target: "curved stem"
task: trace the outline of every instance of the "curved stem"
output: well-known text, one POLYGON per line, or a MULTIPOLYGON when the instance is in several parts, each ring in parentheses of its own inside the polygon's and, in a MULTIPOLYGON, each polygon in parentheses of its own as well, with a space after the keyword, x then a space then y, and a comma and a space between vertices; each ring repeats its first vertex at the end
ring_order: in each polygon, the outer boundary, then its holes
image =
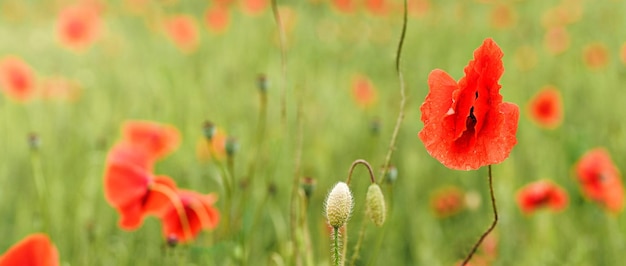
POLYGON ((353 162, 349 170, 349 174, 347 179, 346 182, 347 185, 350 185, 351 177, 352 179, 352 174, 354 169, 357 165, 361 164, 367 167, 370 176, 370 180, 372 184, 376 182, 372 167, 371 166, 367 161, 362 159, 358 159, 353 162))
POLYGON ((404 0, 403 22, 401 34, 396 54, 396 69, 400 85, 400 93, 401 95, 400 108, 399 112, 391 139, 387 154, 381 171, 380 180, 382 182, 388 170, 392 154, 395 149, 395 146, 400 127, 404 118, 404 112, 406 101, 404 80, 402 72, 400 70, 400 62, 403 45, 406 34, 407 24, 407 0, 404 0))
POLYGON ((154 183, 149 187, 150 191, 157 192, 161 193, 162 195, 166 196, 173 205, 178 215, 186 238, 191 239, 192 235, 190 227, 188 218, 185 212, 184 206, 181 200, 175 192, 170 188, 166 186, 156 183, 154 183))
POLYGON ((495 227, 497 223, 498 219, 497 209, 496 206, 496 202, 493 189, 492 180, 492 168, 490 164, 488 167, 489 178, 488 176, 491 201, 493 210, 494 218, 491 225, 490 226, 481 236, 479 240, 475 243, 471 251, 467 256, 461 265, 465 265, 469 262, 479 246, 486 237, 495 227))

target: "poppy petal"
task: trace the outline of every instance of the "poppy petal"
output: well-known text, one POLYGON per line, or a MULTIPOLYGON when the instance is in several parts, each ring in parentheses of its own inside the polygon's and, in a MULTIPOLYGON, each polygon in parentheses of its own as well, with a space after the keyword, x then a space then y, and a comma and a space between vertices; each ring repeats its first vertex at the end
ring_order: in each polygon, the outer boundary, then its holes
POLYGON ((55 266, 59 265, 59 258, 57 249, 53 243, 50 240, 47 235, 40 233, 36 233, 28 236, 14 245, 0 257, 0 266, 32 265, 33 266, 55 266))

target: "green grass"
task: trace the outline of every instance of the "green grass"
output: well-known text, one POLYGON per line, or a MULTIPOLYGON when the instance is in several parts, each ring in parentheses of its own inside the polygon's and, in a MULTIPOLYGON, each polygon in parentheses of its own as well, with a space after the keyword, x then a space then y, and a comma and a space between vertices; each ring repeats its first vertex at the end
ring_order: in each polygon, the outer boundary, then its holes
MULTIPOLYGON (((61 75, 78 80, 83 86, 82 97, 75 103, 36 101, 24 104, 0 97, 0 253, 30 233, 45 230, 34 180, 27 135, 33 131, 41 137, 40 161, 48 192, 45 204, 50 220, 48 233, 58 248, 63 265, 238 265, 244 253, 249 265, 279 265, 277 257, 291 265, 292 245, 289 228, 289 211, 298 140, 298 118, 303 125, 301 175, 315 177, 317 184, 306 211, 315 266, 332 264, 330 231, 326 229, 322 203, 333 184, 346 179, 350 164, 357 159, 367 159, 379 173, 399 109, 399 85, 394 67, 394 57, 401 25, 401 16, 374 17, 365 13, 342 15, 324 5, 300 1, 285 3, 297 13, 296 27, 288 35, 287 84, 283 84, 276 26, 269 8, 259 17, 247 17, 233 7, 230 29, 223 35, 211 35, 201 23, 205 2, 185 1, 160 8, 162 13, 190 13, 200 21, 201 45, 195 53, 185 56, 160 33, 148 28, 143 18, 126 13, 118 1, 109 3, 105 15, 106 33, 89 51, 78 55, 57 45, 54 34, 55 4, 36 5, 36 1, 2 1, 23 6, 20 12, 3 11, 0 21, 0 55, 15 54, 25 59, 40 76, 61 75), (197 161, 194 148, 202 135, 202 123, 209 119, 237 138, 242 146, 234 164, 240 179, 254 160, 258 105, 256 76, 264 72, 270 81, 267 134, 261 160, 243 215, 243 223, 235 234, 218 242, 217 232, 203 232, 193 244, 172 249, 165 248, 158 220, 149 217, 138 231, 126 232, 117 227, 118 214, 104 200, 102 181, 106 153, 118 138, 121 124, 127 119, 146 119, 172 124, 180 130, 183 142, 177 151, 156 165, 156 173, 172 176, 180 187, 222 194, 216 165, 197 161), (378 104, 364 111, 352 101, 349 88, 352 75, 359 72, 370 77, 379 92, 378 104), (281 122, 280 102, 283 85, 287 88, 287 121, 281 122), (373 119, 381 119, 381 133, 372 136, 369 125, 373 119), (274 183, 277 193, 268 196, 267 186, 274 183), (302 117, 297 117, 297 108, 302 108, 302 117)), ((621 265, 626 241, 626 220, 623 214, 612 216, 582 197, 571 167, 586 150, 598 146, 607 147, 619 169, 626 167, 626 134, 623 121, 626 68, 617 56, 625 39, 626 5, 619 1, 584 1, 583 19, 567 27, 572 41, 568 50, 554 57, 544 49, 541 15, 557 1, 514 1, 519 20, 512 29, 496 30, 488 22, 489 5, 470 1, 431 1, 431 10, 424 18, 410 18, 401 68, 407 81, 407 109, 392 162, 400 170, 396 184, 382 187, 389 207, 388 218, 382 230, 368 224, 359 265, 450 265, 463 258, 491 220, 485 168, 468 172, 449 170, 428 155, 417 135, 422 127, 419 108, 428 90, 427 75, 434 68, 444 69, 457 80, 483 38, 492 37, 504 51, 505 72, 501 80, 503 100, 519 104, 522 111, 517 135, 518 143, 507 160, 493 167, 496 196, 501 219, 497 227, 498 254, 494 265, 621 265), (566 189, 571 199, 568 208, 560 213, 543 212, 524 217, 515 203, 515 193, 523 185, 542 178, 550 178, 566 189), (565 107, 565 122, 555 130, 542 130, 528 119, 526 102, 545 84, 553 84, 561 90, 565 107), (481 207, 446 219, 437 219, 429 208, 429 193, 448 184, 481 194, 481 207), (610 49, 609 66, 599 71, 588 70, 582 62, 582 49, 590 42, 602 42, 610 49), (537 51, 538 63, 532 70, 522 71, 515 65, 515 50, 525 44, 537 51)), ((358 168, 352 187, 356 202, 349 232, 349 258, 363 218, 367 171, 358 168)), ((223 197, 216 207, 223 208, 223 197)))

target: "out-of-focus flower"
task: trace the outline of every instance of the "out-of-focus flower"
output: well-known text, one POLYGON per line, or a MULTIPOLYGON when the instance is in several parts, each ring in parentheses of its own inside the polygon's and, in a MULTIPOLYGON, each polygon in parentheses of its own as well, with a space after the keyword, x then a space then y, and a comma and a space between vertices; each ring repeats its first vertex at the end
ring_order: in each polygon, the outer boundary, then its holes
POLYGON ((29 65, 19 58, 14 56, 8 56, 0 59, 0 85, 7 96, 13 100, 20 102, 30 100, 35 93, 36 87, 35 75, 29 65))
POLYGON ((358 105, 363 108, 368 108, 375 104, 377 100, 377 93, 375 88, 371 80, 365 76, 361 75, 355 75, 352 80, 351 90, 353 98, 358 105))
POLYGON ((43 79, 40 84, 40 90, 39 92, 42 98, 52 100, 67 101, 71 102, 75 101, 80 97, 81 91, 80 85, 76 82, 63 77, 57 76, 52 77, 48 77, 43 79))
POLYGON ((4 254, 0 255, 0 266, 55 266, 59 265, 59 257, 57 248, 45 234, 39 233, 35 233, 26 237, 11 247, 4 254))
POLYGON ((223 160, 226 156, 226 144, 228 137, 226 133, 221 128, 217 128, 209 143, 206 138, 202 138, 198 140, 196 148, 196 153, 198 160, 203 161, 207 161, 211 160, 213 155, 218 160, 223 160))
POLYGON ((529 184, 519 190, 517 194, 517 203, 524 214, 531 214, 541 208, 547 208, 556 211, 562 210, 567 206, 568 200, 567 193, 559 186, 547 180, 541 180, 529 184))
POLYGON ((514 10, 510 5, 504 4, 500 4, 494 6, 491 11, 490 16, 490 23, 494 28, 501 29, 507 29, 511 28, 516 25, 517 19, 517 15, 514 10))
POLYGON ((149 157, 149 159, 154 161, 162 158, 175 150, 180 145, 180 134, 174 126, 148 121, 135 121, 131 120, 124 123, 122 130, 123 141, 146 153, 149 157))
POLYGON ((217 225, 220 218, 218 210, 213 206, 217 199, 217 195, 213 194, 203 195, 193 191, 185 190, 178 190, 177 194, 183 207, 185 218, 181 218, 179 211, 173 204, 169 207, 161 217, 163 225, 163 232, 165 237, 175 237, 180 243, 184 243, 193 240, 201 230, 213 230, 217 225))
POLYGON ((102 29, 102 21, 100 13, 100 8, 94 3, 84 1, 77 4, 65 7, 59 14, 56 27, 57 35, 58 39, 63 46, 69 49, 77 51, 82 51, 90 47, 100 36, 102 29))
POLYGON ((243 11, 243 13, 252 16, 256 16, 262 14, 265 9, 267 8, 268 4, 268 0, 243 0, 241 3, 241 7, 243 11))
POLYGON ((561 94, 556 87, 549 85, 542 88, 530 101, 528 106, 529 110, 530 118, 540 126, 549 129, 553 129, 559 126, 563 120, 563 106, 561 94))
POLYGON ((607 48, 604 44, 600 43, 593 43, 586 46, 583 51, 583 59, 586 66, 590 69, 594 70, 598 70, 603 68, 607 66, 609 61, 609 53, 607 48))
POLYGON ((184 15, 175 15, 167 19, 164 23, 164 29, 166 34, 174 43, 180 50, 186 53, 190 53, 194 52, 197 48, 199 44, 200 40, 197 24, 194 18, 188 15, 184 15))
POLYGON ((544 45, 547 51, 555 55, 562 53, 568 49, 570 44, 570 37, 568 32, 565 27, 552 27, 546 30, 544 37, 544 45))
POLYGON ((582 192, 587 198, 599 204, 607 210, 613 213, 619 213, 623 210, 624 204, 624 190, 622 184, 621 176, 618 169, 613 163, 609 154, 604 148, 595 148, 585 153, 577 163, 575 167, 578 179, 581 186, 582 192))
POLYGON ((465 206, 464 196, 464 192, 460 189, 456 187, 451 186, 447 187, 440 188, 431 194, 430 199, 430 205, 431 209, 437 217, 442 218, 446 218, 457 214, 463 210, 465 206))
POLYGON ((206 10, 205 15, 205 19, 206 25, 210 32, 218 34, 223 33, 227 30, 230 22, 230 17, 229 8, 218 5, 214 6, 210 7, 206 10))

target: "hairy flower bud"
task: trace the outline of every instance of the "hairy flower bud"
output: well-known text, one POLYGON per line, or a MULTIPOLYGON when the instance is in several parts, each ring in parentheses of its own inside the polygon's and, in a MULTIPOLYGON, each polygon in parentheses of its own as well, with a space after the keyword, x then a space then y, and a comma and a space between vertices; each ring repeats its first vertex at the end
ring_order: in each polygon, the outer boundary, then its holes
POLYGON ((348 220, 350 216, 352 208, 353 202, 352 195, 349 188, 347 184, 343 182, 338 182, 327 196, 325 207, 326 209, 326 214, 328 222, 333 228, 338 228, 344 225, 348 220))
POLYGON ((386 208, 385 203, 384 196, 378 184, 374 183, 369 186, 366 196, 366 214, 370 219, 376 226, 382 226, 385 220, 386 212, 386 208))

